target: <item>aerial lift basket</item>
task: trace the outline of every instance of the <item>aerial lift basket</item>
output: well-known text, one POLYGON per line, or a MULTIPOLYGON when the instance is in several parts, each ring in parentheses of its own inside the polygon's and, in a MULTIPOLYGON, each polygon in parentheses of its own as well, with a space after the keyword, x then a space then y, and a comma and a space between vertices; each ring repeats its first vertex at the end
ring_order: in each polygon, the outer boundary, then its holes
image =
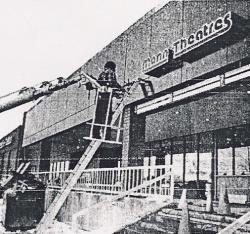
POLYGON ((117 95, 117 90, 113 88, 108 88, 107 90, 103 91, 98 90, 97 95, 95 109, 92 120, 90 124, 90 135, 89 137, 85 137, 85 139, 91 140, 95 140, 100 141, 105 143, 118 144, 122 144, 121 140, 122 124, 122 112, 120 115, 118 119, 115 123, 111 125, 112 113, 113 115, 112 106, 112 101, 115 95, 117 95))

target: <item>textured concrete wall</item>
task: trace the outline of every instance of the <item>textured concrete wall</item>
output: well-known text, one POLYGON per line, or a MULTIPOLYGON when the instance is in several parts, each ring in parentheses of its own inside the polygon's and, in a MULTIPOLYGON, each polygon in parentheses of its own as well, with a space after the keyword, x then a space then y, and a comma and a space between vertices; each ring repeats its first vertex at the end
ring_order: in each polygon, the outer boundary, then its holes
POLYGON ((124 118, 123 129, 124 127, 123 134, 123 140, 122 157, 122 167, 127 167, 128 165, 128 159, 130 144, 131 140, 130 137, 131 129, 130 125, 131 121, 131 109, 130 107, 126 107, 124 111, 124 118))
POLYGON ((40 164, 41 150, 41 141, 33 144, 26 148, 24 148, 24 158, 25 160, 30 162, 31 163, 30 168, 31 171, 36 172, 34 171, 39 171, 40 164))
MULTIPOLYGON (((122 84, 125 82, 133 80, 139 77, 144 78, 148 77, 142 73, 142 63, 144 59, 157 53, 162 49, 168 47, 183 36, 189 35, 197 30, 205 23, 209 23, 219 17, 224 16, 226 12, 231 11, 244 18, 248 18, 250 14, 249 9, 249 1, 243 0, 236 1, 232 0, 202 1, 174 1, 167 3, 164 7, 152 14, 153 11, 133 25, 101 51, 83 65, 84 70, 97 78, 104 64, 108 60, 114 60, 117 64, 118 81, 122 84)), ((88 107, 94 103, 95 92, 92 92, 89 100, 87 94, 83 87, 79 88, 75 85, 72 87, 59 91, 44 99, 40 103, 27 113, 26 124, 23 145, 27 145, 57 133, 81 123, 91 118, 92 114, 92 109, 88 107)), ((159 78, 149 77, 153 84, 154 90, 156 93, 164 90, 168 88, 212 71, 223 66, 240 60, 249 56, 249 38, 221 49, 196 61, 189 63, 185 62, 182 68, 173 71, 159 78)), ((137 100, 143 97, 142 93, 139 87, 133 96, 133 101, 137 100)))
POLYGON ((31 161, 32 163, 33 170, 37 171, 41 167, 39 162, 41 159, 42 151, 47 150, 42 148, 50 145, 48 152, 43 156, 51 162, 55 162, 69 160, 80 156, 85 150, 87 146, 87 142, 83 138, 89 135, 89 131, 90 125, 82 124, 75 127, 54 136, 49 138, 44 139, 31 145, 25 146, 24 149, 24 155, 25 159, 31 161))
POLYGON ((131 119, 131 126, 129 152, 129 166, 143 165, 143 160, 145 152, 145 116, 140 116, 136 115, 132 110, 131 119))
MULTIPOLYGON (((79 215, 76 221, 77 226, 84 230, 96 230, 96 233, 111 233, 118 230, 126 224, 132 223, 139 218, 144 216, 149 213, 153 212, 161 207, 166 204, 159 201, 150 201, 150 199, 144 199, 128 197, 123 199, 119 201, 107 202, 103 203, 97 207, 93 205, 104 201, 108 201, 113 198, 111 195, 97 194, 91 193, 87 193, 80 191, 72 191, 68 197, 59 212, 57 216, 58 221, 66 223, 72 222, 72 216, 85 209, 92 207, 86 213, 85 215, 79 215), (109 229, 110 232, 104 232, 109 229), (110 230, 114 230, 112 232, 110 230)), ((50 189, 47 189, 46 194, 46 208, 51 203, 55 196, 58 191, 50 189)))
POLYGON ((78 87, 78 85, 72 85, 66 89, 58 91, 49 96, 44 98, 41 102, 28 111, 26 115, 24 135, 23 146, 27 145, 53 135, 59 132, 61 132, 67 129, 80 124, 92 118, 93 113, 94 98, 96 94, 95 90, 90 92, 86 90, 85 86, 78 87))
POLYGON ((62 160, 66 160, 70 159, 70 155, 71 155, 77 152, 83 152, 87 145, 86 141, 82 138, 88 136, 89 132, 89 126, 85 124, 83 124, 57 135, 53 137, 52 141, 51 154, 51 160, 54 161, 62 160))
POLYGON ((124 115, 124 131, 122 157, 122 165, 123 167, 137 165, 143 165, 143 159, 145 151, 145 116, 139 116, 135 114, 133 108, 128 106, 125 110, 124 115))
POLYGON ((243 87, 225 92, 221 92, 212 96, 201 98, 198 100, 172 107, 147 116, 146 119, 146 141, 151 141, 165 139, 180 136, 209 131, 250 123, 249 113, 250 107, 249 98, 246 87, 243 87))
MULTIPOLYGON (((105 199, 105 195, 104 198, 100 195, 98 195, 74 191, 72 191, 66 200, 64 204, 60 210, 57 216, 58 220, 66 223, 72 221, 72 215, 79 211, 105 199)), ((46 210, 55 197, 58 191, 59 190, 47 189, 46 192, 46 205, 45 203, 46 210)))

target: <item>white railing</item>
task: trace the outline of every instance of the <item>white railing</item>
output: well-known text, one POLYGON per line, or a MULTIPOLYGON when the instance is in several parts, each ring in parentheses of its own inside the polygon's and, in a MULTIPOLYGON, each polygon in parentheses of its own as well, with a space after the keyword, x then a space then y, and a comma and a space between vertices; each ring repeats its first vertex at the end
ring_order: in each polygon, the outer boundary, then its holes
MULTIPOLYGON (((167 167, 164 165, 159 165, 155 166, 144 166, 128 167, 106 168, 100 168, 88 169, 84 170, 81 176, 78 180, 74 188, 76 190, 80 190, 82 191, 93 192, 115 194, 119 194, 130 190, 136 187, 141 188, 131 194, 131 195, 142 196, 154 195, 173 196, 174 179, 171 172, 171 167, 167 167), (151 180, 155 180, 155 183, 146 183, 151 180), (145 184, 145 186, 139 186, 145 184), (158 180, 155 178, 159 178, 158 180)), ((57 172, 51 173, 47 172, 33 173, 38 177, 50 187, 56 187, 60 188, 64 183, 71 171, 65 172, 57 172)))

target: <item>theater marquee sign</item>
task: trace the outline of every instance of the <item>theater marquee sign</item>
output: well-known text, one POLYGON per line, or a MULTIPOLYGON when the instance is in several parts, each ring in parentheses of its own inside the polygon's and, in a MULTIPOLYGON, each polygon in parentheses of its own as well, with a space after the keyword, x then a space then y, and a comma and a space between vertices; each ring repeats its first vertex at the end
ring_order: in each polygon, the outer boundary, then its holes
POLYGON ((182 38, 173 43, 174 58, 177 58, 190 51, 224 34, 230 30, 232 26, 233 22, 232 21, 232 16, 231 12, 228 12, 224 17, 220 17, 213 21, 209 24, 205 24, 199 29, 196 32, 185 38, 182 38))
POLYGON ((158 77, 161 76, 161 68, 164 69, 166 69, 166 65, 170 64, 172 51, 168 49, 164 49, 164 50, 158 53, 158 54, 151 57, 148 57, 143 63, 143 72, 147 74, 151 72, 153 73, 151 75, 158 77))
POLYGON ((142 67, 144 73, 152 76, 159 77, 169 72, 182 66, 182 61, 192 62, 213 52, 224 46, 229 39, 224 38, 232 28, 236 22, 235 23, 235 19, 240 17, 235 15, 230 11, 223 16, 216 19, 208 24, 203 25, 195 32, 174 42, 170 48, 167 48, 155 55, 149 57, 143 61, 143 69, 142 67))

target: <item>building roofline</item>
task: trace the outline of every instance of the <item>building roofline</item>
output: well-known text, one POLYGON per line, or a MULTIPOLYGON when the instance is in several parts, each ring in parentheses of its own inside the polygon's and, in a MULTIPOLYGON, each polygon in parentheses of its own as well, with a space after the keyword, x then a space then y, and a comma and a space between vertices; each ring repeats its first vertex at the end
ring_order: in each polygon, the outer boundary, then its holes
POLYGON ((2 140, 10 135, 18 129, 22 127, 22 125, 18 125, 18 126, 8 133, 2 137, 1 136, 0 141, 2 141, 2 140))
POLYGON ((163 3, 160 3, 156 6, 147 12, 134 23, 131 25, 124 31, 117 36, 110 42, 100 50, 98 51, 81 66, 66 78, 68 79, 72 77, 78 73, 80 69, 84 68, 84 65, 91 61, 94 57, 98 55, 104 51, 113 43, 119 38, 124 35, 126 35, 130 33, 134 28, 138 26, 146 20, 151 17, 156 13, 159 11, 166 5, 170 2, 178 1, 180 0, 167 0, 163 3))
MULTIPOLYGON (((81 66, 68 76, 66 79, 69 79, 77 75, 77 74, 80 70, 80 69, 84 68, 85 64, 86 64, 91 61, 94 57, 98 55, 104 51, 113 43, 120 37, 123 35, 129 34, 133 29, 139 25, 159 11, 166 5, 170 2, 177 1, 179 0, 166 0, 166 2, 157 4, 156 6, 147 12, 134 23, 128 27, 125 31, 121 33, 105 46, 102 49, 98 51, 81 66)), ((36 102, 33 106, 29 108, 26 112, 30 112, 33 109, 40 103, 44 101, 44 98, 48 97, 51 94, 47 95, 46 95, 36 102)))

